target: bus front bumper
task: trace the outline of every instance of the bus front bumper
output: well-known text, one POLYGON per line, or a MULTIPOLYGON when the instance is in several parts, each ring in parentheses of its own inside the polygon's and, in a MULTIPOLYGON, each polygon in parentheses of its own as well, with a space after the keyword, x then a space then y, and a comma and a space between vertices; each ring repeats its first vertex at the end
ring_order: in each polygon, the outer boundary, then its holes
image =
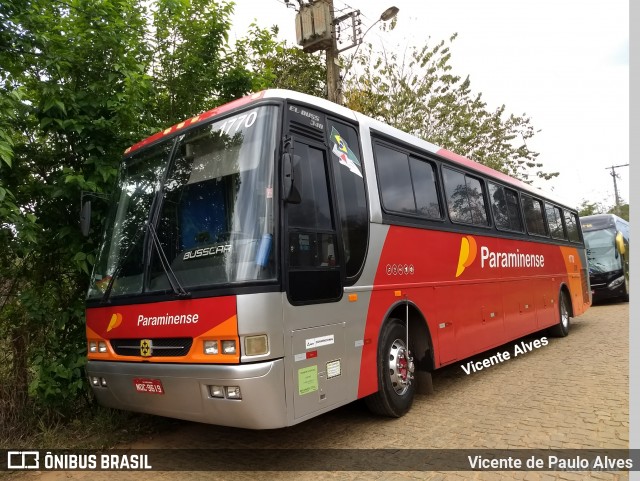
POLYGON ((86 370, 96 398, 102 406, 219 425, 256 429, 269 429, 287 426, 284 372, 284 363, 282 359, 272 361, 243 365, 181 364, 116 362, 104 361, 88 361, 86 370), (239 388, 240 399, 229 397, 228 392, 235 393, 234 387, 239 388), (222 388, 223 397, 213 397, 220 392, 212 387, 222 388))

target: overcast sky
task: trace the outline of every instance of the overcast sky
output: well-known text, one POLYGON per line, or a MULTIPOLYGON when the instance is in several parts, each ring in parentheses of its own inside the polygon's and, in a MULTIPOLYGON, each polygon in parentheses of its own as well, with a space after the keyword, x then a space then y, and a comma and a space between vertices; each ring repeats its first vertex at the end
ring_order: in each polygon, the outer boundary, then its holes
MULTIPOLYGON (((613 181, 606 167, 629 163, 629 2, 625 0, 448 0, 444 1, 374 0, 334 0, 335 9, 358 9, 362 12, 363 33, 388 6, 395 5, 400 9, 397 27, 393 32, 381 32, 377 25, 369 31, 364 41, 402 51, 411 46, 422 46, 428 39, 430 46, 456 32, 458 37, 453 44, 450 64, 457 75, 470 76, 472 92, 480 93, 492 110, 505 103, 508 113, 530 116, 534 127, 539 130, 530 143, 547 171, 558 171, 561 175, 552 181, 536 181, 534 185, 557 194, 575 207, 584 200, 603 203, 609 206, 614 204, 613 181)), ((241 37, 252 20, 265 28, 275 24, 280 27, 280 38, 295 43, 295 10, 286 7, 283 0, 236 0, 233 35, 241 37)), ((624 202, 629 200, 629 167, 617 168, 619 193, 624 202)))

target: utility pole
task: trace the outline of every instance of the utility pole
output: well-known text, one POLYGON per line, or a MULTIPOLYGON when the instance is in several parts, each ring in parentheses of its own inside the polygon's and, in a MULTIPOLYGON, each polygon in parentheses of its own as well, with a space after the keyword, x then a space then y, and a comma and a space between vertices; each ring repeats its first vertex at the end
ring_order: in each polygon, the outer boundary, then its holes
MULTIPOLYGON (((304 52, 309 53, 324 49, 326 54, 327 88, 327 99, 338 104, 343 104, 339 59, 339 53, 355 46, 359 46, 362 41, 362 32, 357 28, 361 23, 359 10, 351 11, 335 19, 334 0, 297 0, 299 7, 296 19, 296 31, 297 43, 302 46, 304 52), (341 42, 340 48, 338 48, 338 38, 343 22, 350 22, 350 27, 346 27, 347 30, 351 29, 352 33, 349 37, 350 43, 341 42)), ((398 13, 398 7, 389 7, 374 24, 380 21, 388 21, 398 13)), ((295 8, 290 2, 292 0, 285 0, 286 5, 295 8)))
POLYGON ((629 166, 628 162, 627 164, 623 164, 614 166, 611 166, 604 169, 607 170, 611 170, 610 175, 612 176, 614 185, 615 200, 616 204, 616 208, 617 210, 620 206, 620 199, 617 186, 617 181, 616 179, 620 177, 616 174, 615 169, 621 167, 629 166))
POLYGON ((340 72, 336 33, 335 30, 335 21, 333 0, 322 0, 329 5, 331 32, 331 44, 326 50, 327 87, 328 96, 328 100, 342 105, 342 96, 339 89, 340 77, 340 72))
MULTIPOLYGON (((299 4, 298 13, 296 17, 296 31, 297 43, 303 47, 303 52, 312 53, 324 49, 326 56, 326 71, 327 97, 330 101, 341 104, 342 100, 340 85, 340 76, 339 53, 356 45, 357 39, 356 27, 360 22, 359 11, 353 11, 338 18, 334 16, 335 12, 333 0, 297 0, 299 4), (341 23, 350 20, 353 31, 353 43, 338 50, 338 32, 341 23)), ((289 6, 293 6, 288 0, 284 1, 289 6)))

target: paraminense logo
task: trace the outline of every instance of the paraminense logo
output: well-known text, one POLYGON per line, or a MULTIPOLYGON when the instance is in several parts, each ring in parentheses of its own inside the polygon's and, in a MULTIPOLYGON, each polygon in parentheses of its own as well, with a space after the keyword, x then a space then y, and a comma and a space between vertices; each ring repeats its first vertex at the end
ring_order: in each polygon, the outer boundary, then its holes
POLYGON ((458 265, 455 277, 459 277, 464 271, 466 267, 468 267, 472 264, 476 257, 477 253, 477 245, 475 239, 471 236, 463 236, 461 240, 460 254, 459 255, 458 265))
MULTIPOLYGON (((544 267, 545 259, 544 255, 520 252, 520 249, 516 249, 515 252, 507 252, 493 251, 488 247, 484 245, 480 247, 480 266, 483 270, 485 267, 492 268, 540 268, 544 267)), ((475 239, 471 236, 462 236, 460 250, 456 274, 456 278, 460 276, 464 271, 468 267, 475 261, 478 251, 478 247, 475 239)))
POLYGON ((122 322, 123 318, 122 314, 118 313, 114 313, 111 318, 109 324, 107 328, 107 332, 111 331, 113 329, 117 328, 122 322))

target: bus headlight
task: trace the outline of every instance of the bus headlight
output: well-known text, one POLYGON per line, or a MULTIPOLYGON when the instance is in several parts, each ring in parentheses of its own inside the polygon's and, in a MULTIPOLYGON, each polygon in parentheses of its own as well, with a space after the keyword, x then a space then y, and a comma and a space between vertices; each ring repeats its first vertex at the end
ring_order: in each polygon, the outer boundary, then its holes
POLYGON ((235 386, 228 386, 224 389, 226 389, 226 395, 227 399, 242 399, 240 388, 241 387, 235 386))
POLYGON ((217 355, 219 352, 218 341, 214 340, 205 340, 204 343, 204 354, 209 355, 217 355))
POLYGON ((210 392, 211 397, 218 398, 224 398, 224 388, 221 386, 209 386, 210 392))
POLYGON ((95 341, 90 341, 89 344, 89 352, 92 353, 96 353, 98 350, 97 342, 95 341))
POLYGON ((256 336, 249 336, 245 338, 244 346, 245 348, 245 355, 250 356, 254 356, 267 354, 269 348, 267 335, 258 335, 256 336))
POLYGON ((624 283, 625 279, 624 275, 620 277, 615 279, 609 283, 607 287, 610 289, 614 289, 618 287, 624 283))
POLYGON ((222 350, 223 354, 233 355, 237 352, 235 340, 223 340, 222 343, 222 350))
POLYGON ((101 353, 106 353, 107 351, 107 347, 106 342, 102 341, 101 340, 98 344, 98 351, 101 353))

